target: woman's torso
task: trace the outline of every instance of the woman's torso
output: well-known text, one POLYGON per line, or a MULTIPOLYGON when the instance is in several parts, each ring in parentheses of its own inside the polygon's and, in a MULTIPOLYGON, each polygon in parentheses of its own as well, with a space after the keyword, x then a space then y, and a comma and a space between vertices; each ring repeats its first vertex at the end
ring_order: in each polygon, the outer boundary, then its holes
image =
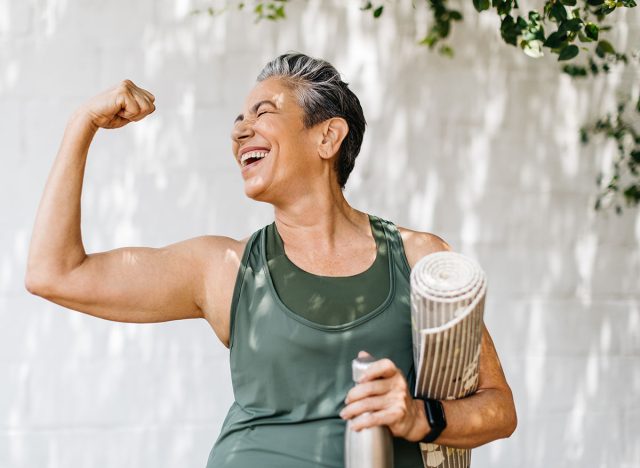
MULTIPOLYGON (((232 298, 230 356, 235 401, 230 409, 207 464, 208 468, 257 466, 270 467, 343 467, 343 441, 345 422, 337 415, 343 406, 344 397, 353 384, 350 375, 350 362, 362 348, 378 358, 388 357, 393 360, 410 380, 413 369, 411 346, 409 287, 409 266, 404 253, 401 237, 394 224, 373 216, 380 228, 385 240, 377 246, 387 251, 388 293, 382 302, 369 311, 345 323, 329 325, 310 320, 290 309, 278 295, 268 266, 266 253, 267 225, 254 233, 246 243, 232 298)), ((396 468, 422 467, 418 444, 395 438, 396 468)))

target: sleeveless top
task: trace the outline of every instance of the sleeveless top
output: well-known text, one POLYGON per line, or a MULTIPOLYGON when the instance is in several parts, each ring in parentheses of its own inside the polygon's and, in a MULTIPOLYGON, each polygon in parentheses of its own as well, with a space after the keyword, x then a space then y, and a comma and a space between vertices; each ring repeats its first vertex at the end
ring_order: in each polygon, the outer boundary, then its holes
MULTIPOLYGON (((346 422, 339 416, 346 394, 354 384, 351 375, 351 362, 362 349, 379 358, 390 358, 401 370, 413 389, 414 376, 411 332, 409 267, 400 235, 395 225, 389 221, 373 216, 384 233, 389 277, 387 294, 384 301, 372 310, 346 323, 325 324, 310 320, 289 308, 277 293, 268 266, 266 252, 267 226, 255 231, 247 242, 235 283, 230 312, 230 362, 234 401, 227 414, 218 437, 209 455, 207 468, 344 468, 344 433, 346 422)), ((394 468, 423 468, 419 444, 394 437, 394 468)))
POLYGON ((326 325, 337 325, 354 320, 373 310, 385 301, 388 294, 390 284, 388 254, 385 235, 380 221, 369 214, 369 223, 377 247, 375 260, 365 271, 349 276, 325 276, 313 274, 298 267, 287 257, 282 239, 274 222, 267 226, 265 233, 266 237, 266 254, 269 271, 277 294, 287 307, 309 320, 326 325))

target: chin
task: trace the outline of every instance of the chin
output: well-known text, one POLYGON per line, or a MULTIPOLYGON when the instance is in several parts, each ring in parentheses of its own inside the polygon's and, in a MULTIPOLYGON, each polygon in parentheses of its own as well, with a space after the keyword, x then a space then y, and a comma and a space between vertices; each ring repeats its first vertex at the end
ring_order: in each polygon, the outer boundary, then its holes
POLYGON ((252 179, 244 182, 244 192, 247 197, 256 201, 267 201, 265 195, 266 187, 266 183, 261 179, 256 181, 252 179))

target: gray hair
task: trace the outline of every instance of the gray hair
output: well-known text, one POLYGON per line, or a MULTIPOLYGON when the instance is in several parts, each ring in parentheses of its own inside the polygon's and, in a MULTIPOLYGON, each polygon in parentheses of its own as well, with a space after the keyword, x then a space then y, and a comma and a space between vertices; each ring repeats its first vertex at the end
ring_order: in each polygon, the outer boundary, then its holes
POLYGON ((342 80, 337 70, 327 61, 310 57, 298 52, 289 52, 279 56, 266 64, 256 79, 259 82, 271 77, 281 78, 293 89, 302 108, 304 113, 303 123, 306 129, 333 117, 341 117, 345 119, 348 125, 348 132, 342 143, 334 165, 339 185, 343 189, 353 168, 362 143, 366 123, 360 103, 356 95, 348 88, 348 84, 342 80))

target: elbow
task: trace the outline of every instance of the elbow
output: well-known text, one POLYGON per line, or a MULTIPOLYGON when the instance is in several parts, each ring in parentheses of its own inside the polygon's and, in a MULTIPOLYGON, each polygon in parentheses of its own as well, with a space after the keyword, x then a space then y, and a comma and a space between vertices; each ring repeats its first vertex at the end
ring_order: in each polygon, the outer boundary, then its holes
POLYGON ((44 275, 32 272, 28 272, 25 276, 24 281, 25 289, 30 293, 38 296, 45 297, 48 293, 49 288, 48 284, 49 284, 44 275))
POLYGON ((516 411, 514 406, 507 428, 505 437, 503 438, 507 438, 511 436, 515 431, 516 430, 518 421, 517 420, 517 416, 516 411))
POLYGON ((509 438, 515 431, 517 427, 517 414, 514 401, 513 396, 511 392, 509 392, 509 402, 507 406, 505 413, 505 417, 504 432, 502 438, 509 438))

